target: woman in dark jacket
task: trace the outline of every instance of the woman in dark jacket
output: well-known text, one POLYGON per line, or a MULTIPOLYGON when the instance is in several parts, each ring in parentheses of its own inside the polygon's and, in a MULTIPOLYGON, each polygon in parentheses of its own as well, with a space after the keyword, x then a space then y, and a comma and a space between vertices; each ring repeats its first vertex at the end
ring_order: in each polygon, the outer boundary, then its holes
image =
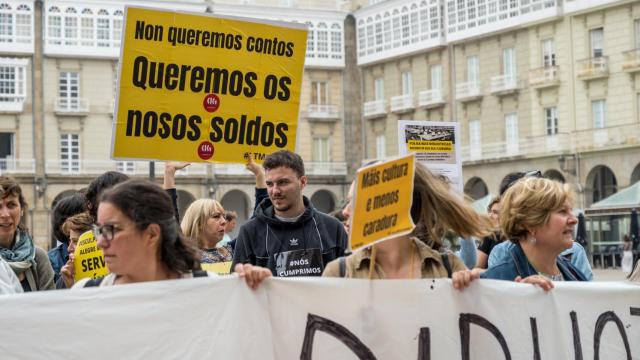
POLYGON ((483 273, 481 278, 505 280, 537 284, 547 291, 553 288, 553 281, 586 281, 585 276, 567 260, 559 256, 561 252, 571 247, 573 243, 573 228, 578 222, 572 211, 573 194, 568 185, 547 179, 530 177, 521 179, 503 195, 500 222, 501 228, 506 237, 516 244, 507 260, 483 273))

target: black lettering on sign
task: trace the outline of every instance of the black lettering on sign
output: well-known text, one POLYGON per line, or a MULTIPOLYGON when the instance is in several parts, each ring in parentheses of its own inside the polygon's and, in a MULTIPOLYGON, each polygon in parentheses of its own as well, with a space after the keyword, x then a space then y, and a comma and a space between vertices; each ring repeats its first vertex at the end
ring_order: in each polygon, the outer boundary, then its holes
POLYGON ((461 313, 459 320, 459 327, 461 339, 461 352, 462 360, 470 360, 470 324, 472 323, 481 327, 489 331, 497 340, 501 347, 506 360, 510 360, 511 358, 510 352, 505 340, 498 328, 486 319, 476 314, 469 314, 461 313))
POLYGON ((538 334, 537 327, 537 322, 536 318, 531 317, 530 319, 530 323, 532 335, 533 344, 534 352, 534 360, 539 360, 541 359, 540 355, 539 344, 538 334))
POLYGON ((427 327, 420 329, 419 337, 418 354, 418 360, 430 360, 430 329, 427 327))
POLYGON ((571 311, 570 314, 572 329, 574 348, 575 360, 583 360, 582 349, 581 340, 580 335, 579 326, 576 313, 575 311, 571 311))
POLYGON ((638 308, 630 307, 630 312, 631 316, 640 316, 640 308, 638 308))
POLYGON ((594 360, 600 360, 600 355, 599 351, 600 349, 600 341, 602 333, 606 324, 611 321, 615 323, 623 341, 627 357, 628 360, 632 360, 631 352, 630 347, 625 329, 623 324, 619 317, 612 311, 608 311, 601 314, 598 318, 596 322, 594 334, 594 360))
POLYGON ((135 28, 135 39, 151 40, 156 41, 162 41, 163 35, 163 27, 159 25, 148 25, 143 21, 137 20, 135 28))
POLYGON ((332 336, 348 347, 359 359, 373 360, 377 359, 368 347, 364 344, 350 331, 345 327, 328 319, 312 314, 308 314, 308 316, 303 344, 300 357, 301 360, 312 360, 313 342, 316 331, 322 331, 332 336))

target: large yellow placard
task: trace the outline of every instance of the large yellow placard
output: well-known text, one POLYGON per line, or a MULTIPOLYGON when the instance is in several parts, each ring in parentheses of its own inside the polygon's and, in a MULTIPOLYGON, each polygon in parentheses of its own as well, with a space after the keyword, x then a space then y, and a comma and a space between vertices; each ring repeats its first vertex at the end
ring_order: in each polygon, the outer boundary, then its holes
POLYGON ((75 282, 88 277, 93 278, 102 277, 110 273, 106 266, 104 256, 102 249, 98 247, 97 242, 92 231, 87 231, 80 236, 74 254, 74 278, 75 282))
POLYGON ((415 169, 415 160, 414 153, 410 155, 359 169, 357 174, 350 230, 351 247, 354 251, 358 249, 376 242, 407 234, 411 232, 415 227, 410 214, 413 196, 413 185, 415 169))
POLYGON ((122 48, 112 150, 112 157, 120 159, 142 159, 175 160, 195 162, 245 162, 249 153, 253 153, 256 160, 261 161, 267 154, 284 149, 293 151, 295 147, 300 93, 306 48, 307 31, 304 25, 275 22, 257 22, 216 16, 127 7, 122 48))

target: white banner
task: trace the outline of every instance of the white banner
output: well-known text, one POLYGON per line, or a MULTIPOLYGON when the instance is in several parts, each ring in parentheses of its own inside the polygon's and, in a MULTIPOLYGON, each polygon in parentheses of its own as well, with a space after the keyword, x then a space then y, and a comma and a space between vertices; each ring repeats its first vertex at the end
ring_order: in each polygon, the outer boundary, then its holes
POLYGON ((116 359, 192 359, 205 358, 228 359, 564 359, 640 359, 640 286, 629 283, 556 283, 556 288, 547 294, 533 285, 481 280, 462 292, 452 289, 449 280, 379 281, 310 278, 302 279, 270 279, 253 293, 236 277, 168 281, 103 288, 44 292, 0 297, 0 359, 67 358, 116 359))

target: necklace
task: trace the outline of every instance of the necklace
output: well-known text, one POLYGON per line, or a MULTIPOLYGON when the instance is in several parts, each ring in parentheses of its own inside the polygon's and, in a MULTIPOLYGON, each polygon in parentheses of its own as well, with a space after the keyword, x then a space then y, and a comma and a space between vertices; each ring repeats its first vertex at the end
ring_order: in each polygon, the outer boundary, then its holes
POLYGON ((549 274, 542 272, 538 271, 538 274, 553 281, 563 281, 563 277, 561 273, 559 274, 549 274))

